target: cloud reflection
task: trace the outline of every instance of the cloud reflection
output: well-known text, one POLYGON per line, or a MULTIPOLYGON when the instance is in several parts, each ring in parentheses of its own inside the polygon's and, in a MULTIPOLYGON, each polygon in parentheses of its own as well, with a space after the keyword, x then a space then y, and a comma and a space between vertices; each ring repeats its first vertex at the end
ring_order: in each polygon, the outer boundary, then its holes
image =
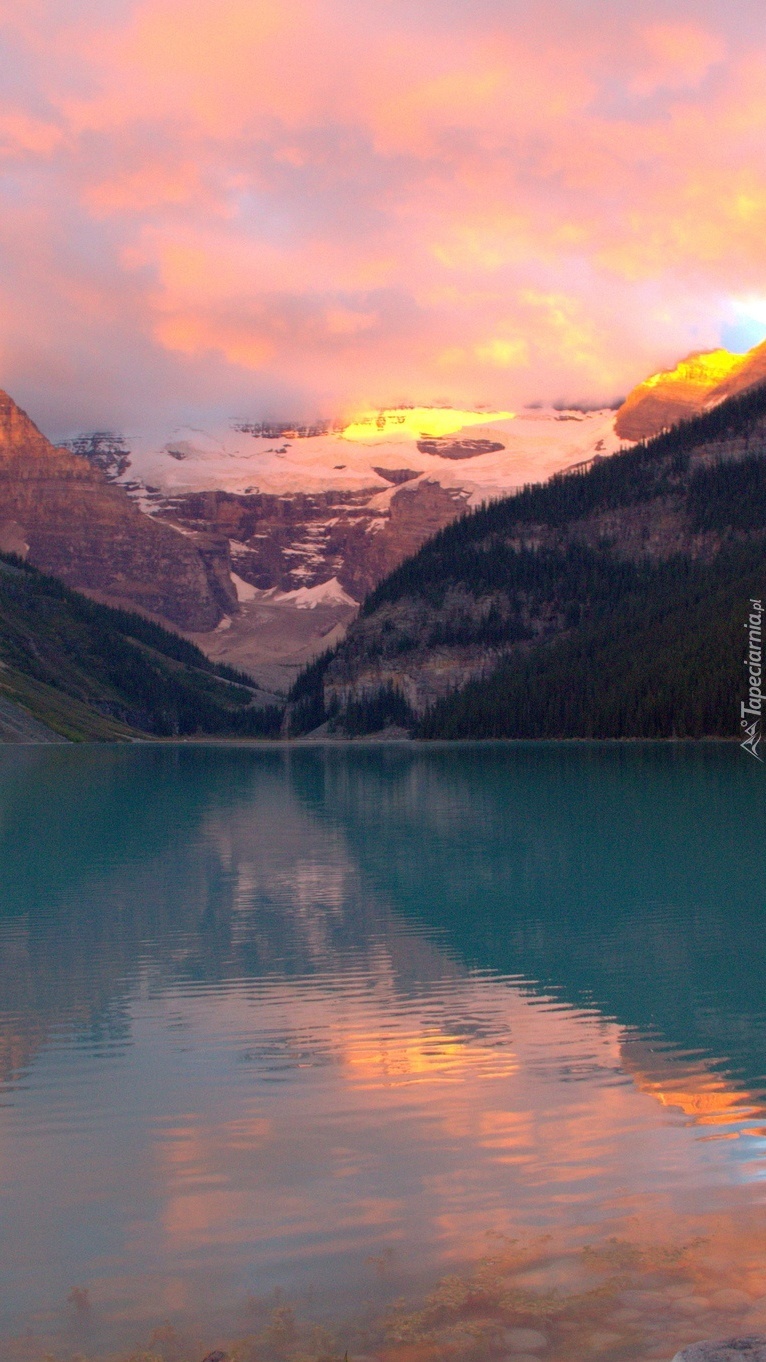
MULTIPOLYGON (((761 1171, 762 1096, 731 1060, 725 953, 719 952, 720 1015, 707 1010, 708 1047, 690 1045, 629 933, 664 942, 668 977, 689 989, 718 929, 716 883, 700 898, 708 867, 687 855, 701 800, 725 840, 751 799, 748 770, 719 754, 488 751, 456 754, 278 752, 150 749, 40 755, 10 773, 0 805, 0 835, 7 871, 0 960, 7 1081, 0 1117, 0 1176, 14 1222, 24 1227, 20 1253, 3 1265, 5 1297, 40 1331, 52 1331, 56 1304, 84 1284, 111 1343, 169 1313, 213 1319, 277 1285, 333 1293, 339 1311, 375 1287, 370 1258, 395 1252, 385 1292, 460 1267, 485 1252, 488 1232, 525 1238, 549 1231, 559 1256, 613 1234, 652 1241, 709 1234, 715 1252, 732 1252, 732 1227, 758 1221, 751 1190, 761 1171), (653 831, 654 799, 666 782, 674 789, 676 852, 653 831), (673 912, 657 915, 653 876, 676 894, 673 912), (85 865, 79 880, 60 873, 64 846, 85 865), (582 840, 582 819, 605 829, 598 847, 582 840), (549 950, 547 910, 552 913, 564 953, 549 950), (456 894, 470 935, 466 941, 450 912, 456 894), (34 845, 35 895, 21 872, 34 845), (618 830, 628 823, 637 831, 628 852, 618 830), (665 1034, 648 1024, 652 1010, 663 1012, 665 1034), (78 798, 54 797, 64 776, 78 798), (38 834, 50 798, 49 843, 38 834), (469 870, 473 897, 466 899, 459 866, 469 870), (617 1008, 594 1000, 612 985, 617 1008), (534 974, 544 957, 558 982, 534 974), (622 848, 610 861, 608 827, 622 848), (647 863, 643 837, 654 841, 655 861, 647 863), (646 896, 634 898, 634 868, 646 896), (736 1143, 706 1137, 745 1133, 736 1143)), ((750 898, 755 863, 730 882, 730 901, 750 898)), ((740 1014, 739 1033, 760 1023, 753 1007, 740 1014)))

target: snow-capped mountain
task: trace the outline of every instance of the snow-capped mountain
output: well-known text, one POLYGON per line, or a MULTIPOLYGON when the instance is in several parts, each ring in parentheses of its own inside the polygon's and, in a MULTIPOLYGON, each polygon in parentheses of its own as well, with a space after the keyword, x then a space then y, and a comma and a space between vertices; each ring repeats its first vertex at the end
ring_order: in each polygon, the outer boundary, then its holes
POLYGON ((216 555, 220 570, 228 564, 237 599, 213 632, 194 637, 211 656, 250 670, 269 687, 286 686, 298 668, 317 651, 335 642, 366 592, 433 533, 469 507, 620 447, 612 411, 538 409, 519 412, 458 411, 445 408, 405 408, 366 413, 344 424, 318 423, 309 428, 234 421, 222 430, 179 429, 166 438, 96 436, 80 437, 75 446, 129 493, 150 518, 171 525, 216 555))
POLYGON ((181 428, 170 433, 115 436, 101 431, 69 442, 73 452, 86 456, 149 516, 192 540, 217 584, 217 597, 225 613, 215 629, 194 637, 211 656, 251 670, 269 686, 287 685, 299 666, 339 637, 365 593, 430 536, 468 508, 616 451, 623 443, 650 437, 671 424, 766 378, 766 343, 743 356, 721 350, 693 355, 638 385, 618 411, 528 407, 516 412, 414 406, 365 412, 351 420, 297 425, 236 420, 219 429, 181 428))
POLYGON ((412 408, 370 413, 341 427, 297 429, 286 426, 267 428, 234 421, 227 429, 208 432, 184 427, 162 441, 144 437, 129 438, 130 466, 121 474, 123 483, 158 489, 164 496, 214 490, 240 495, 284 495, 362 492, 379 495, 380 510, 385 510, 396 486, 431 481, 462 492, 474 503, 532 481, 542 480, 569 464, 619 447, 614 430, 614 412, 542 409, 512 413, 471 412, 440 408, 412 408))

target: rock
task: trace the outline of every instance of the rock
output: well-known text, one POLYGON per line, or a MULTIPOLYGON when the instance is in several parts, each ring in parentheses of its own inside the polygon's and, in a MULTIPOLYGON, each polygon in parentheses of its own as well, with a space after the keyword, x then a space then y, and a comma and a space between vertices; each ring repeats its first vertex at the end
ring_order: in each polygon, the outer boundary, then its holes
POLYGON ((452 439, 445 437, 426 439, 417 441, 417 448, 422 453, 429 454, 452 460, 461 460, 473 458, 483 454, 502 451, 505 447, 502 443, 481 438, 452 439))
POLYGON ((412 480, 420 475, 418 471, 406 468, 398 469, 389 469, 377 466, 373 466, 373 470, 381 477, 393 485, 398 485, 412 480))
POLYGON ((105 474, 83 456, 52 445, 5 392, 0 392, 0 522, 3 526, 3 543, 23 555, 35 566, 64 580, 69 586, 90 591, 109 604, 141 609, 183 629, 215 629, 230 593, 226 585, 225 553, 211 540, 197 547, 191 538, 139 511, 123 488, 109 482, 105 474))
POLYGON ((637 386, 619 409, 615 421, 615 431, 622 439, 637 440, 650 438, 680 421, 688 419, 705 409, 710 394, 742 364, 743 357, 721 350, 693 353, 679 363, 674 369, 653 375, 637 386))
POLYGON ((24 559, 29 551, 29 545, 26 541, 23 529, 18 523, 11 520, 0 522, 0 552, 6 554, 15 554, 24 559))
POLYGON ((766 1335, 757 1335, 734 1336, 718 1340, 704 1341, 687 1346, 675 1355, 672 1362, 766 1362, 766 1335))
POLYGON ((218 1350, 214 1350, 207 1354, 203 1361, 204 1362, 229 1362, 228 1356, 225 1352, 218 1350))
POLYGON ((512 1354, 519 1354, 536 1353, 548 1348, 548 1339, 542 1332, 533 1329, 520 1327, 503 1330, 502 1340, 503 1346, 507 1347, 512 1354))
POLYGON ((34 424, 31 419, 12 399, 8 394, 0 390, 0 456, 5 457, 21 449, 27 450, 30 454, 40 456, 48 454, 53 448, 34 424))
POLYGON ((355 600, 359 600, 406 557, 416 552, 424 541, 464 512, 468 494, 429 478, 407 485, 418 475, 414 469, 375 469, 395 487, 387 506, 378 506, 379 484, 353 491, 331 490, 319 493, 243 494, 220 491, 191 492, 156 497, 153 502, 155 522, 178 527, 204 554, 204 536, 211 542, 230 541, 235 573, 258 591, 279 588, 282 592, 317 585, 335 577, 355 600))

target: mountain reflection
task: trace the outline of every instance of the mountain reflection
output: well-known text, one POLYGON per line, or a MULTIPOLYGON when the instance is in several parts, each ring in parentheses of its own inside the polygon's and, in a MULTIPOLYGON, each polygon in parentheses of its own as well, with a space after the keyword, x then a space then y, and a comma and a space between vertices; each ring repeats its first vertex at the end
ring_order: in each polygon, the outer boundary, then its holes
POLYGON ((330 824, 342 822, 350 850, 371 883, 401 913, 437 930, 444 945, 467 966, 516 976, 577 1006, 594 1007, 628 1027, 653 1028, 672 1045, 726 1063, 740 1080, 761 1089, 766 1074, 766 936, 763 929, 766 862, 766 808, 757 777, 728 747, 475 746, 460 754, 442 748, 422 753, 361 751, 348 761, 326 757, 295 777, 302 801, 330 824))
POLYGON ((236 1303, 278 1285, 331 1287, 338 1297, 383 1290, 366 1258, 392 1253, 388 1290, 481 1253, 487 1235, 551 1231, 562 1251, 592 1233, 690 1234, 748 1213, 740 1187, 759 1174, 764 1106, 763 949, 760 932, 764 815, 749 766, 730 750, 554 748, 270 750, 159 747, 17 753, 0 758, 0 855, 4 869, 0 918, 0 1188, 21 1235, 19 1255, 0 1270, 8 1323, 52 1331, 68 1292, 86 1283, 108 1342, 150 1320, 236 1303))

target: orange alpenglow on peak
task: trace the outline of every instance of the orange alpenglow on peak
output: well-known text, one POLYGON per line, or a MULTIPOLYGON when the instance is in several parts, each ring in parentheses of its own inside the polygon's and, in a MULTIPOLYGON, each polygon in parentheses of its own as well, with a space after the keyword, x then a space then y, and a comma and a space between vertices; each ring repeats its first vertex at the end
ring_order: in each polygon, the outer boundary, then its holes
POLYGON ((621 438, 634 441, 653 437, 665 429, 712 407, 724 399, 766 380, 766 341, 745 354, 735 354, 723 349, 693 353, 680 362, 674 369, 656 374, 637 385, 620 408, 615 419, 615 431, 621 438))

